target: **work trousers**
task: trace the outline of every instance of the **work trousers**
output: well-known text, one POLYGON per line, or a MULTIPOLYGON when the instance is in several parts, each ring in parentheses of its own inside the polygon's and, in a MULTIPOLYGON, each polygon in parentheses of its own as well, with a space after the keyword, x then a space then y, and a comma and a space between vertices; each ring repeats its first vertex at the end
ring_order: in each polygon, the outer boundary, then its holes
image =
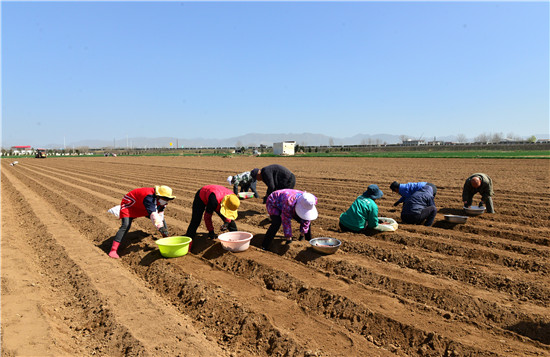
POLYGON ((250 188, 254 194, 254 197, 257 198, 259 197, 259 194, 258 194, 256 189, 257 181, 255 180, 248 183, 249 184, 244 184, 239 187, 241 187, 240 192, 248 192, 250 188))
MULTIPOLYGON (((494 209, 492 197, 488 195, 487 196, 483 196, 481 197, 481 201, 484 205, 485 204, 487 214, 488 213, 494 213, 494 209)), ((466 206, 468 206, 472 205, 473 197, 473 195, 468 195, 466 203, 466 206)))
MULTIPOLYGON (((134 218, 130 217, 125 217, 121 218, 121 226, 115 236, 114 241, 120 243, 129 230, 133 221, 134 218)), ((167 228, 166 222, 167 221, 163 220, 163 224, 164 228, 167 228)))
POLYGON ((434 206, 429 206, 425 208, 419 213, 407 214, 401 214, 401 218, 404 223, 414 224, 418 225, 425 221, 424 226, 431 226, 434 222, 437 211, 437 208, 434 206))
POLYGON ((121 226, 115 236, 114 241, 120 243, 130 228, 133 220, 133 218, 128 217, 125 217, 121 218, 121 226))
POLYGON ((349 232, 360 233, 364 231, 364 229, 360 230, 357 230, 349 228, 346 226, 341 222, 339 222, 339 226, 342 232, 349 232))
MULTIPOLYGON (((272 242, 282 223, 281 215, 270 215, 271 224, 266 233, 264 239, 262 243, 262 247, 267 250, 270 246, 272 242)), ((306 240, 311 240, 311 222, 308 232, 304 236, 306 240)))
MULTIPOLYGON (((195 238, 196 232, 202 220, 202 217, 205 211, 206 206, 200 197, 200 189, 196 194, 193 202, 192 209, 192 217, 186 232, 185 236, 192 238, 195 238)), ((237 231, 237 227, 235 222, 233 219, 228 225, 229 231, 237 231)), ((225 223, 225 218, 218 212, 216 212, 220 217, 225 223)))

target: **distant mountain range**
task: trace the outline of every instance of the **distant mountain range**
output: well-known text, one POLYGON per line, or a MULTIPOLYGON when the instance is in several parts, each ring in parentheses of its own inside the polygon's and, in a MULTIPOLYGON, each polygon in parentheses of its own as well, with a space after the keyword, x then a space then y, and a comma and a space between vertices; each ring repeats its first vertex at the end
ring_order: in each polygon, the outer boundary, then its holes
MULTIPOLYGON (((145 137, 117 139, 112 141, 100 140, 83 140, 66 144, 66 147, 76 147, 103 148, 111 147, 124 148, 162 148, 177 147, 181 148, 198 147, 255 147, 261 145, 272 146, 274 142, 289 141, 296 141, 297 144, 305 146, 320 146, 329 145, 333 146, 371 144, 394 144, 402 142, 400 135, 380 134, 373 135, 365 134, 358 134, 352 137, 342 138, 332 137, 321 134, 305 133, 298 134, 288 133, 270 134, 250 133, 244 135, 222 139, 206 138, 199 137, 190 139, 170 137, 147 138, 145 137)), ((440 137, 437 140, 449 141, 456 140, 456 137, 440 137)), ((59 148, 64 146, 57 144, 49 144, 46 148, 59 148)))
MULTIPOLYGON (((148 138, 144 137, 117 139, 112 141, 104 140, 85 140, 67 143, 65 146, 69 148, 85 147, 94 148, 112 148, 113 146, 117 148, 165 148, 176 147, 180 148, 213 147, 256 147, 260 145, 272 146, 274 142, 289 141, 296 141, 297 144, 305 146, 329 146, 383 144, 397 144, 402 142, 402 135, 382 134, 358 134, 351 137, 340 138, 328 136, 322 134, 304 133, 297 134, 293 133, 266 134, 254 133, 250 133, 244 135, 222 139, 206 138, 194 138, 190 139, 171 137, 166 137, 148 138)), ((435 140, 452 142, 457 141, 457 136, 444 136, 440 137, 423 137, 422 139, 429 141, 435 140)), ((57 144, 49 144, 45 148, 63 148, 63 145, 57 144)), ((534 135, 539 139, 548 138, 548 134, 542 134, 540 135, 534 135)), ((466 139, 467 143, 473 141, 473 139, 466 139)), ((420 138, 408 137, 414 140, 420 138)))

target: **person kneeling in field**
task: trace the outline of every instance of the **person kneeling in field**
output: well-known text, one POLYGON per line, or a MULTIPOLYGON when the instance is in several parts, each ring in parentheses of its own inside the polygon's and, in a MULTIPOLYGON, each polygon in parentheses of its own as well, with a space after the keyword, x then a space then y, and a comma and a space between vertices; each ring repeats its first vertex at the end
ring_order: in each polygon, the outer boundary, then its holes
POLYGON ((368 186, 367 190, 361 195, 357 197, 348 210, 340 215, 339 224, 340 229, 345 232, 349 231, 359 233, 368 228, 374 228, 379 225, 378 216, 378 207, 375 201, 383 196, 383 193, 377 185, 373 184, 368 186))
POLYGON ((248 192, 250 188, 254 194, 255 199, 259 197, 256 189, 257 181, 255 177, 252 177, 250 171, 248 171, 228 177, 227 180, 230 185, 233 186, 233 193, 238 196, 239 190, 240 186, 240 192, 248 192))
POLYGON ((122 240, 130 228, 134 218, 143 217, 149 217, 164 238, 169 235, 164 217, 164 211, 168 202, 176 198, 172 193, 172 189, 167 186, 155 186, 135 189, 126 194, 121 201, 119 217, 122 221, 121 226, 114 239, 109 255, 112 258, 119 258, 117 251, 122 240))
POLYGON ((493 186, 491 178, 487 175, 482 173, 476 173, 467 178, 464 185, 463 189, 462 200, 463 198, 464 207, 468 208, 472 205, 473 197, 476 193, 481 193, 481 201, 479 204, 480 208, 486 205, 486 213, 494 213, 494 209, 492 197, 494 194, 493 190, 493 186))
POLYGON ((204 212, 204 219, 208 232, 208 236, 211 240, 217 238, 214 229, 212 221, 212 215, 215 211, 224 222, 220 230, 238 231, 235 221, 238 215, 237 210, 240 205, 240 201, 237 195, 224 186, 216 185, 207 185, 198 190, 195 196, 192 207, 192 217, 186 232, 185 236, 194 239, 202 218, 204 212))
POLYGON ((431 226, 435 219, 437 211, 434 200, 437 190, 436 188, 430 185, 425 185, 423 188, 415 192, 408 198, 404 202, 401 214, 401 218, 404 223, 415 224, 421 224, 424 222, 424 226, 431 226))
POLYGON ((291 222, 293 218, 300 223, 300 235, 299 240, 311 240, 311 222, 319 216, 316 207, 317 199, 314 195, 310 193, 292 189, 283 189, 272 192, 268 197, 266 201, 266 207, 271 220, 271 224, 265 235, 262 245, 262 250, 269 250, 271 244, 282 223, 287 245, 292 242, 292 233, 291 222))
POLYGON ((411 182, 404 184, 400 184, 395 180, 390 186, 391 191, 400 195, 401 195, 400 199, 395 202, 392 206, 397 206, 403 202, 407 199, 415 192, 421 189, 427 185, 431 186, 435 191, 436 187, 434 184, 426 182, 411 182))

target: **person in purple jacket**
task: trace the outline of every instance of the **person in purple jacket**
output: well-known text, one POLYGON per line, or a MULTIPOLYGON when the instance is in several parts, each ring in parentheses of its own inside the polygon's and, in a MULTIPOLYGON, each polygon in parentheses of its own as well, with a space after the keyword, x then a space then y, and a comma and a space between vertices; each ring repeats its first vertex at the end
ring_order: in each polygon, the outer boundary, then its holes
POLYGON ((408 198, 415 192, 421 189, 427 185, 431 186, 435 193, 437 189, 435 185, 431 183, 425 182, 411 182, 404 184, 400 184, 395 180, 390 186, 391 192, 397 193, 401 195, 400 199, 396 201, 393 205, 397 206, 408 198))
POLYGON ((299 240, 307 239, 311 239, 311 222, 319 216, 316 207, 317 199, 314 195, 310 193, 292 189, 283 189, 272 192, 268 197, 266 201, 266 207, 271 220, 271 224, 265 235, 262 245, 262 250, 268 250, 274 237, 282 224, 285 238, 288 245, 292 242, 292 232, 291 221, 293 219, 300 223, 300 235, 299 240))

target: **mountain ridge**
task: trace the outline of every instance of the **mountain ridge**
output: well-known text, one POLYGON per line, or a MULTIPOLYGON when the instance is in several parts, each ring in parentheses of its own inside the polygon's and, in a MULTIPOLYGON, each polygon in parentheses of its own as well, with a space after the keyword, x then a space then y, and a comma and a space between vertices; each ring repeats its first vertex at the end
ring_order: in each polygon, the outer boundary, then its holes
MULTIPOLYGON (((248 133, 243 135, 226 138, 208 138, 198 137, 189 139, 172 137, 157 137, 153 138, 139 137, 109 140, 82 140, 69 143, 65 145, 59 144, 48 144, 43 147, 50 149, 54 149, 67 147, 72 148, 82 147, 95 148, 183 148, 218 147, 228 148, 243 147, 272 146, 274 142, 293 141, 302 146, 332 146, 355 145, 397 144, 402 142, 402 138, 433 140, 450 142, 457 141, 457 136, 424 137, 420 138, 402 135, 386 134, 366 134, 360 133, 350 137, 341 138, 313 133, 277 133, 273 134, 253 133, 248 133)), ((535 135, 538 139, 548 138, 548 134, 535 135)), ((473 142, 473 139, 466 139, 466 142, 473 142)))

